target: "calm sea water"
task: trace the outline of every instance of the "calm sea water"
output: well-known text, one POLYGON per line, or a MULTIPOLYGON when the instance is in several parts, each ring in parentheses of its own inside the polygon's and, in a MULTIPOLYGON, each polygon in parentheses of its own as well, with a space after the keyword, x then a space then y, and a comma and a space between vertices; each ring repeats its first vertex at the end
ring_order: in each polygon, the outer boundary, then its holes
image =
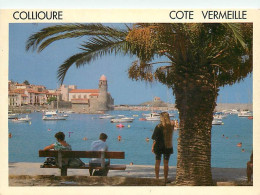
MULTIPOLYGON (((9 139, 9 162, 43 162, 44 158, 38 157, 38 150, 55 142, 54 134, 59 131, 63 131, 66 136, 66 141, 71 145, 73 150, 89 150, 92 141, 97 140, 101 132, 107 133, 108 137, 107 143, 110 151, 125 151, 125 160, 112 160, 112 163, 123 163, 128 164, 131 162, 142 165, 154 165, 155 158, 153 153, 151 153, 152 140, 151 139, 154 128, 159 122, 143 121, 138 121, 142 116, 143 111, 111 111, 109 114, 130 116, 137 115, 133 123, 125 123, 125 128, 117 128, 116 124, 112 123, 107 119, 98 119, 99 115, 75 114, 71 114, 66 121, 42 121, 42 113, 36 112, 28 115, 32 120, 31 124, 25 123, 14 123, 9 118, 9 133, 12 133, 13 137, 9 139), (119 135, 123 138, 121 141, 116 140, 119 135), (148 136, 150 139, 149 143, 145 140, 148 136), (87 136, 87 140, 82 139, 87 136)), ((224 125, 218 126, 213 126, 212 131, 212 167, 235 168, 242 168, 246 167, 246 162, 249 160, 252 149, 253 141, 253 121, 246 118, 240 118, 236 115, 230 115, 225 119, 223 119, 224 125), (242 147, 235 146, 242 141, 242 147), (241 152, 243 148, 245 151, 241 152)), ((171 156, 169 165, 176 166, 178 131, 175 131, 173 139, 174 145, 174 154, 171 156)), ((87 158, 82 160, 87 162, 87 158)), ((177 118, 177 113, 175 113, 177 118)))

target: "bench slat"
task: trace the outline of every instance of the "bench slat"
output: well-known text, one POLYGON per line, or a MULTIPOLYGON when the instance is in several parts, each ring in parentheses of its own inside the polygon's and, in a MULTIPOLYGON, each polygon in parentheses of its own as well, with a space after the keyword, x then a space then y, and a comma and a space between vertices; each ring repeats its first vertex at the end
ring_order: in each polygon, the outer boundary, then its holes
MULTIPOLYGON (((126 169, 126 165, 109 165, 108 168, 110 170, 124 170, 126 169)), ((78 167, 73 168, 75 167, 68 167, 68 169, 88 169, 90 168, 89 164, 84 165, 86 166, 78 167)), ((58 166, 46 165, 42 165, 41 168, 59 168, 58 166)), ((94 169, 100 169, 103 167, 91 167, 94 169)))
MULTIPOLYGON (((46 151, 42 150, 39 150, 39 157, 58 157, 58 152, 61 152, 63 158, 101 158, 101 151, 60 151, 50 150, 46 151)), ((105 158, 108 159, 123 159, 125 158, 125 154, 124 152, 120 152, 108 151, 106 152, 105 153, 105 158)))

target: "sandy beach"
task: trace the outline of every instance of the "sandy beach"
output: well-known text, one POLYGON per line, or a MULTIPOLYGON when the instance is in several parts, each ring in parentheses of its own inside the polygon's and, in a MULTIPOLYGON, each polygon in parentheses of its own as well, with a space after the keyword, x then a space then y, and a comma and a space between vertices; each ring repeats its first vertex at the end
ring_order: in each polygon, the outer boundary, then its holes
MULTIPOLYGON (((19 162, 17 163, 9 163, 9 186, 48 186, 52 185, 59 186, 68 185, 79 186, 92 185, 102 186, 106 185, 125 186, 152 186, 165 185, 163 181, 163 167, 161 167, 160 176, 160 180, 156 180, 154 172, 154 166, 148 165, 127 165, 126 171, 109 171, 108 177, 90 177, 88 171, 89 170, 68 169, 68 177, 60 177, 60 169, 52 169, 40 168, 41 163, 35 163, 19 162)), ((247 183, 246 172, 246 168, 212 168, 213 179, 216 185, 226 186, 247 185, 252 185, 252 183, 247 183)), ((176 167, 170 166, 169 171, 169 180, 172 182, 166 185, 174 185, 174 182, 176 174, 176 167)))

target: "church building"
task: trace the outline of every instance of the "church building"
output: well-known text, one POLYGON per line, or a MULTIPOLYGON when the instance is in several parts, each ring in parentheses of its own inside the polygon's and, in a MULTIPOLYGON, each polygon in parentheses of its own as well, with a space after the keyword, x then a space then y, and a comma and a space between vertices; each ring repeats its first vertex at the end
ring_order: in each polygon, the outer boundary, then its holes
POLYGON ((99 82, 98 89, 77 89, 75 88, 70 90, 68 95, 68 99, 72 104, 72 109, 79 112, 89 112, 102 111, 113 110, 114 100, 111 95, 108 91, 108 86, 107 79, 105 75, 102 75, 99 80, 99 82))

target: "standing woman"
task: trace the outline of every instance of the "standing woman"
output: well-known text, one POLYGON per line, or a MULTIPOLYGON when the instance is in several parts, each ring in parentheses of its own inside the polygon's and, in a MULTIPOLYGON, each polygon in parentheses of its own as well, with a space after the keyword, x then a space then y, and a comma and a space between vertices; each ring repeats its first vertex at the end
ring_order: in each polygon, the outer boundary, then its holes
POLYGON ((152 150, 156 157, 155 167, 155 171, 156 179, 159 179, 159 174, 161 158, 161 157, 163 153, 164 165, 164 175, 165 183, 167 182, 168 174, 168 162, 171 154, 173 154, 173 144, 172 139, 174 127, 171 122, 170 119, 169 114, 166 112, 162 112, 160 115, 160 124, 157 125, 154 130, 152 137, 153 141, 152 150))

